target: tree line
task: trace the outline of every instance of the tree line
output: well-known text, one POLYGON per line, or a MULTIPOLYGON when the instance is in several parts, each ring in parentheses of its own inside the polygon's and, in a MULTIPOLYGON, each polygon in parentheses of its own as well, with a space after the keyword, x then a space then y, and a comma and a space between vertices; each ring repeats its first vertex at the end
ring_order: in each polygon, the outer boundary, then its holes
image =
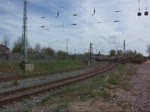
MULTIPOLYGON (((60 58, 66 57, 68 54, 67 52, 60 50, 56 52, 53 48, 49 47, 40 47, 42 46, 38 43, 32 48, 29 44, 29 42, 27 42, 28 46, 29 46, 28 48, 28 52, 29 56, 37 54, 41 54, 53 57, 57 55, 60 55, 60 58)), ((22 39, 23 38, 19 37, 14 41, 12 49, 12 53, 18 53, 22 54, 23 52, 22 39)), ((2 41, 1 39, 1 44, 7 47, 9 46, 10 42, 10 38, 7 36, 3 36, 2 41)), ((114 56, 123 54, 123 52, 124 51, 120 50, 117 51, 113 49, 111 50, 110 51, 110 56, 114 56)), ((127 53, 126 54, 133 56, 135 56, 136 52, 131 51, 133 50, 129 50, 125 52, 127 53)), ((150 44, 149 44, 145 47, 147 48, 146 51, 148 54, 150 58, 150 44)), ((138 55, 143 55, 139 53, 138 53, 138 55)), ((85 55, 87 54, 89 53, 85 53, 85 55)))
MULTIPOLYGON (((58 55, 59 55, 59 59, 65 59, 67 56, 68 55, 67 52, 66 52, 62 50, 57 51, 57 52, 52 48, 48 46, 49 47, 40 47, 42 46, 38 43, 35 43, 37 44, 33 47, 32 48, 27 40, 28 57, 31 58, 37 59, 46 58, 44 57, 51 59, 57 56, 58 55)), ((14 41, 13 45, 12 50, 11 52, 15 54, 15 53, 19 54, 23 54, 23 48, 22 39, 23 38, 19 37, 14 41)), ((1 43, 7 47, 9 46, 9 38, 3 38, 3 41, 1 43)))

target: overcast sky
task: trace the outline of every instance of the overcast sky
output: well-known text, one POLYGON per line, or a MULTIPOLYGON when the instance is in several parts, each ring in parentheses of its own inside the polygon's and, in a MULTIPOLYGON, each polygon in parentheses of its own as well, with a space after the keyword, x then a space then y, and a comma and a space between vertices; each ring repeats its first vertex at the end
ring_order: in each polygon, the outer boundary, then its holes
MULTIPOLYGON (((122 49, 123 44, 123 40, 126 40, 126 50, 135 50, 146 55, 146 45, 150 43, 150 16, 144 16, 145 8, 147 7, 149 12, 150 0, 141 0, 141 3, 139 4, 138 0, 29 0, 28 7, 28 38, 30 46, 34 47, 35 43, 40 43, 41 47, 48 46, 56 50, 66 50, 66 39, 68 39, 69 46, 68 44, 70 54, 71 53, 82 53, 88 51, 90 42, 94 43, 93 44, 94 52, 99 51, 106 54, 112 49, 122 49), (139 9, 139 5, 143 16, 140 17, 136 16, 139 9), (59 11, 59 17, 56 16, 59 11), (121 21, 119 22, 113 22, 115 21, 121 21), (95 13, 93 12, 95 8, 95 13)), ((0 0, 0 42, 4 36, 8 36, 11 40, 9 48, 13 46, 13 42, 20 36, 22 35, 22 28, 23 8, 23 4, 24 0, 0 0)))

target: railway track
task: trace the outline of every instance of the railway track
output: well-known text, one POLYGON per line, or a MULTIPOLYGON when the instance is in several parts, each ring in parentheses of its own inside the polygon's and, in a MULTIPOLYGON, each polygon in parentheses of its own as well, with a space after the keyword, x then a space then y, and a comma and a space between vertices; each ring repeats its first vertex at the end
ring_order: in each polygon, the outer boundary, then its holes
POLYGON ((77 82, 79 82, 86 79, 99 75, 110 70, 114 68, 116 66, 113 64, 111 65, 108 66, 110 67, 106 67, 102 69, 98 69, 94 71, 84 74, 76 76, 66 78, 58 80, 51 82, 38 85, 27 87, 23 88, 10 91, 2 93, 0 93, 0 105, 1 107, 14 102, 18 102, 24 99, 31 98, 33 96, 38 96, 40 94, 53 90, 66 86, 73 84, 77 82))
MULTIPOLYGON (((91 67, 87 66, 85 67, 81 67, 72 69, 59 71, 46 73, 42 73, 29 75, 21 76, 22 75, 10 76, 0 77, 0 83, 10 81, 20 80, 23 79, 34 78, 44 76, 57 74, 69 72, 79 70, 90 68, 92 67, 90 66, 91 67)), ((102 66, 104 66, 108 65, 108 63, 106 63, 102 66)))

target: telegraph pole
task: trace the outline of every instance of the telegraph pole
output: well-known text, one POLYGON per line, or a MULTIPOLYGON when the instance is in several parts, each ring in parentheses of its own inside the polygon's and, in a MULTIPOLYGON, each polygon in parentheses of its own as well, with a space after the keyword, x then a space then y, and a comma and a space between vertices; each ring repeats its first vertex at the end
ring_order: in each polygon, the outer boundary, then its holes
POLYGON ((25 64, 28 63, 28 56, 27 43, 27 0, 24 0, 24 7, 23 16, 23 20, 22 33, 22 38, 23 52, 23 60, 25 64))

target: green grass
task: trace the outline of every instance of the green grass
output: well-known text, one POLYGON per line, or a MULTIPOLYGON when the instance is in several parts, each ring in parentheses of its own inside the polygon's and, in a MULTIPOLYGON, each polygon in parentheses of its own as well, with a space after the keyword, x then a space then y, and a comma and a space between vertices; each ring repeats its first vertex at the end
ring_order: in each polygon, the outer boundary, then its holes
POLYGON ((5 74, 3 75, 10 74, 20 74, 21 72, 20 67, 19 69, 19 64, 17 63, 0 63, 0 75, 1 75, 5 74))
POLYGON ((63 112, 61 111, 65 112, 69 112, 70 102, 71 101, 66 101, 66 102, 54 108, 52 112, 63 112))
POLYGON ((42 104, 43 102, 43 104, 49 100, 50 99, 52 98, 49 96, 45 97, 40 103, 42 104))
POLYGON ((113 85, 119 85, 121 81, 123 76, 126 72, 125 66, 123 65, 119 65, 118 68, 118 70, 114 72, 114 74, 109 76, 109 79, 108 77, 107 82, 113 85))
POLYGON ((18 80, 14 80, 16 81, 13 81, 13 86, 18 86, 19 85, 18 80))
POLYGON ((127 66, 127 68, 125 68, 129 71, 127 71, 127 75, 125 75, 125 76, 121 82, 120 85, 121 88, 126 91, 130 91, 132 88, 131 83, 128 82, 132 79, 133 75, 135 75, 135 74, 137 70, 137 68, 131 66, 127 66))
POLYGON ((0 63, 0 75, 7 75, 5 74, 12 75, 20 75, 31 74, 42 73, 46 73, 60 71, 72 69, 86 66, 85 64, 80 61, 74 60, 63 60, 59 61, 35 61, 30 63, 34 64, 34 70, 32 72, 26 71, 26 72, 20 69, 19 64, 19 62, 4 63, 0 63))
POLYGON ((82 67, 86 65, 79 61, 74 60, 76 61, 64 60, 65 61, 61 60, 63 61, 59 61, 45 62, 34 62, 34 68, 35 66, 34 72, 42 72, 40 73, 47 72, 52 72, 66 70, 74 68, 82 67))

